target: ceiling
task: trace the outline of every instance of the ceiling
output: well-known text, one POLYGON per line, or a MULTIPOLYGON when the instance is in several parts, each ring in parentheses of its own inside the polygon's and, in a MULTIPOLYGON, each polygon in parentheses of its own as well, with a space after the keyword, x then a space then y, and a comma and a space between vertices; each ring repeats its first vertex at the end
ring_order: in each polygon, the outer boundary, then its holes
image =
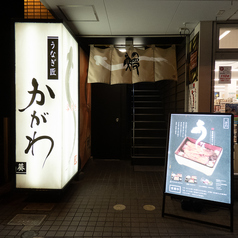
POLYGON ((221 21, 238 20, 238 0, 231 1, 231 0, 181 0, 66 0, 40 0, 44 5, 48 9, 58 18, 64 20, 74 33, 77 36, 133 36, 174 35, 191 33, 192 31, 200 21, 221 21))

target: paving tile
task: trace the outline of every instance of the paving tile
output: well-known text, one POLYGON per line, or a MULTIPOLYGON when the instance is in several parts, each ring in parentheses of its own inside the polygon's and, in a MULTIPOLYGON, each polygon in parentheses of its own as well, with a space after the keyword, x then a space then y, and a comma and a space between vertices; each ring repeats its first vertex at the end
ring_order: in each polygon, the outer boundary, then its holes
POLYGON ((64 233, 66 234, 63 236, 67 237, 70 236, 68 237, 73 237, 75 234, 76 233, 72 231, 68 231, 64 233))
MULTIPOLYGON (((65 193, 53 203, 36 205, 33 200, 31 206, 26 200, 27 194, 22 193, 17 195, 17 199, 13 197, 7 201, 0 203, 0 238, 21 237, 24 231, 33 231, 37 232, 37 238, 58 237, 75 237, 80 238, 86 237, 101 238, 105 237, 112 238, 116 237, 125 238, 178 238, 198 238, 202 237, 217 238, 223 237, 228 238, 238 237, 238 202, 235 200, 234 209, 234 232, 230 232, 229 229, 218 228, 211 226, 169 217, 162 217, 163 190, 163 182, 164 176, 162 171, 134 171, 133 167, 129 161, 116 161, 90 160, 84 169, 84 178, 80 181, 73 181, 67 189, 65 193), (17 215, 22 213, 29 213, 33 215, 43 215, 44 219, 40 224, 27 227, 19 224, 13 225, 5 225, 17 215), (120 211, 113 210, 113 207, 118 204, 125 205, 125 209, 120 211), (151 205, 155 207, 155 210, 146 210, 142 207, 146 205, 151 205)), ((167 208, 169 212, 188 214, 192 217, 195 215, 201 219, 205 218, 221 222, 224 220, 229 220, 229 214, 224 211, 207 211, 200 214, 188 213, 181 210, 180 203, 176 200, 168 198, 166 201, 167 208)))
POLYGON ((46 236, 49 236, 54 237, 56 233, 56 231, 47 231, 46 236))
POLYGON ((68 228, 68 226, 63 226, 63 225, 59 227, 58 231, 66 231, 68 228))

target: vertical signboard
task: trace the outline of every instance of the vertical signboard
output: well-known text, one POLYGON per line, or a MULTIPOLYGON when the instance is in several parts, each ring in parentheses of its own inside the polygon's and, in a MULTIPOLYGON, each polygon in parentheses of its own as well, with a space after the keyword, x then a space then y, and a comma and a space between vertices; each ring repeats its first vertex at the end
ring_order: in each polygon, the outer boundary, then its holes
POLYGON ((37 23, 19 22, 15 24, 15 97, 16 135, 16 187, 21 188, 44 189, 62 189, 68 182, 78 172, 78 44, 62 23, 37 23))
POLYGON ((191 84, 189 84, 189 102, 188 111, 191 112, 198 112, 198 89, 199 89, 198 85, 198 81, 195 82, 191 84))
POLYGON ((167 156, 165 186, 165 194, 175 195, 227 204, 231 204, 232 200, 232 178, 233 128, 233 114, 206 114, 192 113, 190 114, 171 114, 170 123, 168 147, 167 156))
POLYGON ((198 81, 198 56, 199 38, 199 33, 197 33, 190 42, 190 54, 189 71, 189 82, 190 84, 194 82, 198 81))

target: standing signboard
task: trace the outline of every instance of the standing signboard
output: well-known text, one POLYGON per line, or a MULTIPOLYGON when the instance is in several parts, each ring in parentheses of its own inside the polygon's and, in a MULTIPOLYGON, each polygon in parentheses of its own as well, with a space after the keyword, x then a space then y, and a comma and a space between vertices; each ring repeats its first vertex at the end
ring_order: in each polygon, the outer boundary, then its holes
POLYGON ((62 23, 43 23, 15 22, 15 115, 16 137, 16 162, 15 166, 16 174, 16 188, 43 189, 62 189, 78 171, 78 44, 62 23))
MULTIPOLYGON (((175 196, 201 200, 232 207, 232 193, 233 159, 233 114, 219 114, 185 113, 183 114, 171 114, 168 138, 167 156, 164 191, 164 195, 175 196)), ((163 203, 163 213, 165 208, 163 203)))

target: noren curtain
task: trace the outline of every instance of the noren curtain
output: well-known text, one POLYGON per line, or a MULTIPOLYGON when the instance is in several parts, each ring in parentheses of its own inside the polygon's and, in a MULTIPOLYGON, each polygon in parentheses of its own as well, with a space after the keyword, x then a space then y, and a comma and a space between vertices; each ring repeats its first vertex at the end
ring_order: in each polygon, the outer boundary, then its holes
POLYGON ((108 48, 104 49, 98 48, 91 45, 90 48, 89 71, 88 72, 88 83, 95 83, 118 84, 131 84, 141 82, 154 82, 167 79, 177 80, 176 50, 175 45, 173 45, 166 49, 155 47, 150 48, 143 50, 138 49, 134 47, 130 47, 126 52, 122 52, 112 46, 108 48))

